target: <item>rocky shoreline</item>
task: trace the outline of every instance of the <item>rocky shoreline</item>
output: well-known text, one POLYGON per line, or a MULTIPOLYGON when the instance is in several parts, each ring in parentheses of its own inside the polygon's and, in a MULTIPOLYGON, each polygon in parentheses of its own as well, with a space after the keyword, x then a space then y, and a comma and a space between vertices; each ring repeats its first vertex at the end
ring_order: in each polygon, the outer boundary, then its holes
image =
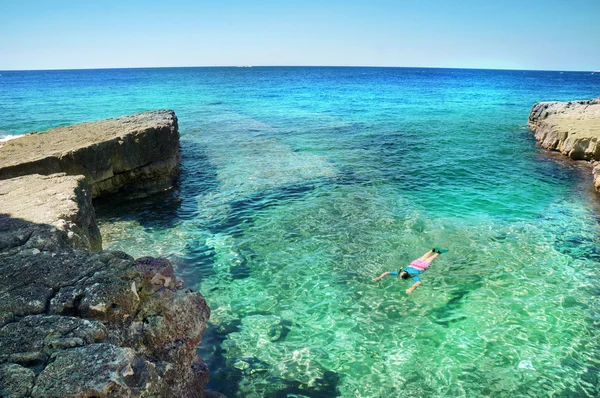
POLYGON ((542 102, 534 104, 529 116, 528 125, 535 133, 535 137, 543 148, 560 152, 574 160, 584 160, 592 162, 593 166, 594 184, 596 190, 600 190, 600 97, 592 100, 564 102, 542 102))
POLYGON ((91 198, 119 193, 143 195, 168 188, 177 174, 179 156, 179 136, 175 114, 171 111, 156 111, 51 130, 1 143, 0 156, 0 397, 204 397, 209 371, 196 351, 211 312, 201 294, 186 288, 166 259, 146 257, 135 260, 124 252, 103 251, 91 198))
POLYGON ((31 133, 12 140, 0 143, 0 180, 26 175, 37 174, 46 175, 63 172, 69 175, 84 175, 90 187, 93 198, 104 196, 120 191, 124 191, 133 196, 143 196, 169 188, 178 171, 179 159, 179 137, 177 119, 172 110, 149 112, 52 129, 42 133, 31 133))

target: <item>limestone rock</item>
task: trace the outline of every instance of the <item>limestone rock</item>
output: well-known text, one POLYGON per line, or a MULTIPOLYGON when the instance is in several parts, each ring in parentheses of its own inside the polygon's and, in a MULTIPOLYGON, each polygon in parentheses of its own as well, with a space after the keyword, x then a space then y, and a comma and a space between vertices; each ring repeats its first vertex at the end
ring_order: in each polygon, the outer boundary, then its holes
MULTIPOLYGON (((581 160, 596 161, 600 160, 600 97, 594 100, 565 102, 541 102, 534 105, 529 116, 528 126, 535 131, 535 136, 541 146, 547 149, 558 151, 575 160, 581 160)), ((594 184, 596 189, 600 189, 600 169, 594 166, 594 184)))
POLYGON ((593 167, 593 174, 594 186, 596 190, 600 191, 600 162, 594 162, 593 167))
MULTIPOLYGON (((0 181, 0 397, 203 397, 209 370, 196 351, 211 313, 201 293, 190 290, 175 274, 171 263, 165 259, 145 257, 135 260, 126 253, 102 250, 88 183, 99 175, 103 177, 95 183, 101 193, 124 187, 136 178, 135 186, 156 187, 152 181, 153 169, 166 173, 176 164, 176 158, 157 159, 156 153, 178 153, 157 138, 155 152, 147 158, 153 161, 140 167, 115 174, 114 170, 123 170, 133 164, 144 163, 146 148, 132 150, 132 160, 123 152, 113 157, 109 152, 115 148, 104 141, 88 145, 91 137, 70 139, 75 151, 57 157, 59 165, 66 173, 84 171, 87 175, 45 174, 24 175, 0 181), (102 168, 107 164, 113 174, 107 178, 102 168), (85 145, 75 145, 79 139, 86 141, 85 145)), ((156 115, 145 125, 144 116, 116 119, 71 131, 67 135, 113 126, 118 145, 134 147, 152 135, 177 134, 175 115, 167 113, 164 124, 156 125, 156 115), (117 135, 128 122, 128 136, 117 135)), ((23 152, 37 147, 37 155, 21 152, 25 167, 0 168, 0 179, 17 170, 52 171, 54 155, 41 159, 40 153, 54 153, 54 142, 43 138, 39 146, 26 138, 15 139, 23 152)), ((7 160, 6 153, 0 149, 0 162, 7 160)))
POLYGON ((66 244, 76 248, 96 250, 101 249, 101 236, 95 218, 95 212, 92 205, 90 190, 83 176, 66 176, 62 173, 48 176, 32 175, 0 181, 0 250, 9 248, 15 245, 38 250, 51 250, 66 244))
POLYGON ((154 365, 144 361, 140 364, 136 359, 134 351, 128 348, 122 348, 109 344, 94 344, 57 352, 52 356, 52 360, 37 377, 30 397, 40 398, 63 397, 129 397, 137 389, 145 388, 157 379, 154 365), (136 367, 137 372, 132 369, 136 367))
POLYGON ((42 365, 47 362, 53 353, 57 351, 78 347, 102 341, 107 337, 106 328, 102 323, 75 317, 50 315, 28 315, 14 322, 9 323, 0 329, 0 362, 7 362, 31 368, 42 365))
POLYGON ((536 138, 545 149, 557 150, 575 160, 600 160, 600 98, 594 100, 567 102, 541 102, 534 105, 530 114, 528 124, 536 133, 536 138))
POLYGON ((137 262, 124 253, 103 251, 95 253, 65 248, 56 253, 44 252, 35 254, 14 249, 0 253, 0 366, 18 365, 32 371, 36 376, 32 396, 174 396, 200 396, 208 380, 208 371, 196 351, 210 313, 205 301, 199 293, 190 290, 174 279, 166 280, 174 272, 168 260, 144 258, 137 262), (139 380, 152 380, 152 391, 144 389, 139 380), (94 386, 82 391, 81 376, 86 378, 85 385, 94 386), (98 344, 110 344, 102 350, 91 347, 98 344), (190 391, 199 391, 196 395, 190 395, 190 391), (125 373, 123 380, 116 376, 125 373), (127 381, 129 376, 136 383, 127 381))
POLYGON ((84 175, 91 188, 92 196, 96 197, 120 191, 126 191, 139 196, 169 188, 178 172, 179 152, 179 136, 177 118, 172 110, 147 112, 133 115, 57 128, 41 133, 32 133, 0 144, 0 180, 31 174, 47 175, 63 172, 69 175, 84 175))

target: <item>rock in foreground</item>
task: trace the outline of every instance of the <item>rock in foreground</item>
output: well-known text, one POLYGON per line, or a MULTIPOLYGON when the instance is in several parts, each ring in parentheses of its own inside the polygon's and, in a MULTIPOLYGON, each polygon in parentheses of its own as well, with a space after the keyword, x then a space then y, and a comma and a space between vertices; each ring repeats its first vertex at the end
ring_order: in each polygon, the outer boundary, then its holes
POLYGON ((173 267, 167 260, 147 257, 136 260, 124 253, 106 251, 90 252, 92 238, 98 232, 85 178, 60 175, 43 176, 34 175, 0 181, 0 340, 0 397, 202 397, 208 378, 208 369, 195 352, 209 317, 209 310, 202 295, 188 289, 174 274, 173 267), (20 197, 37 187, 39 196, 20 197))
POLYGON ((149 112, 52 129, 42 133, 32 133, 0 144, 0 179, 5 179, 32 174, 46 175, 63 172, 69 175, 84 175, 91 188, 92 196, 96 197, 120 191, 127 191, 135 195, 142 196, 169 188, 178 172, 179 154, 179 136, 177 118, 172 110, 149 112))
POLYGON ((202 295, 185 288, 173 275, 173 269, 166 260, 146 258, 135 261, 124 253, 116 252, 92 253, 69 249, 58 252, 16 252, 0 253, 0 270, 2 277, 0 313, 3 321, 0 330, 0 397, 201 397, 208 378, 208 369, 195 352, 210 314, 202 295))
MULTIPOLYGON (((600 97, 594 100, 566 102, 541 102, 534 105, 530 114, 528 124, 531 129, 535 131, 535 137, 544 148, 558 151, 575 160, 586 160, 595 162, 600 160, 600 97)), ((594 165, 594 172, 595 188, 600 189, 600 166, 594 165)))
POLYGON ((123 189, 136 188, 147 192, 164 184, 169 184, 178 161, 178 135, 175 114, 169 112, 154 112, 58 129, 41 134, 32 134, 4 143, 0 150, 0 397, 15 398, 36 397, 203 397, 209 370, 196 352, 210 314, 202 294, 186 288, 167 260, 145 257, 136 260, 122 252, 103 251, 92 202, 92 191, 95 196, 123 189))

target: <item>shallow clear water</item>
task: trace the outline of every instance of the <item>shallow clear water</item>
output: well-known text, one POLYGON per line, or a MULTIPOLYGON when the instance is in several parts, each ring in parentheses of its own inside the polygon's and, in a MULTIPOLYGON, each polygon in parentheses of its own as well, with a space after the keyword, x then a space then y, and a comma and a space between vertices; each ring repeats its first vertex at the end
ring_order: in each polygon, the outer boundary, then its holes
POLYGON ((178 190, 137 202, 99 204, 98 212, 105 248, 124 250, 135 256, 160 255, 170 258, 189 285, 202 291, 212 309, 211 322, 199 351, 212 370, 210 388, 232 396, 464 397, 483 396, 598 396, 600 360, 599 304, 600 260, 599 218, 588 169, 539 150, 525 124, 532 103, 542 100, 590 99, 600 93, 600 74, 556 72, 370 68, 192 68, 84 71, 0 72, 0 136, 157 108, 173 108, 179 117, 183 160, 178 190), (404 294, 410 283, 390 277, 376 284, 370 278, 405 264, 435 246, 450 248, 422 275, 423 284, 411 295, 404 294))

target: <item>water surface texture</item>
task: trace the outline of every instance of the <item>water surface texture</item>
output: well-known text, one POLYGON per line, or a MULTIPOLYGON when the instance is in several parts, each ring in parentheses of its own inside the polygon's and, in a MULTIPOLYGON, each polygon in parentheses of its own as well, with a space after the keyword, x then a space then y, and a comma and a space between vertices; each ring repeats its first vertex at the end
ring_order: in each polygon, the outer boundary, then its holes
POLYGON ((572 163, 538 149, 525 123, 532 104, 541 100, 589 99, 600 94, 600 74, 589 73, 392 68, 254 68, 193 68, 25 72, 0 72, 0 135, 17 135, 25 132, 159 108, 173 108, 179 118, 183 161, 179 186, 174 192, 131 203, 99 203, 98 216, 106 249, 124 250, 134 256, 168 256, 191 287, 202 291, 212 310, 211 322, 199 351, 212 370, 210 388, 234 397, 402 397, 547 396, 578 397, 599 396, 600 344, 600 247, 598 214, 587 167, 572 163), (449 248, 422 277, 423 284, 411 296, 404 293, 411 283, 390 277, 376 284, 370 278, 405 265, 434 246, 449 248))

